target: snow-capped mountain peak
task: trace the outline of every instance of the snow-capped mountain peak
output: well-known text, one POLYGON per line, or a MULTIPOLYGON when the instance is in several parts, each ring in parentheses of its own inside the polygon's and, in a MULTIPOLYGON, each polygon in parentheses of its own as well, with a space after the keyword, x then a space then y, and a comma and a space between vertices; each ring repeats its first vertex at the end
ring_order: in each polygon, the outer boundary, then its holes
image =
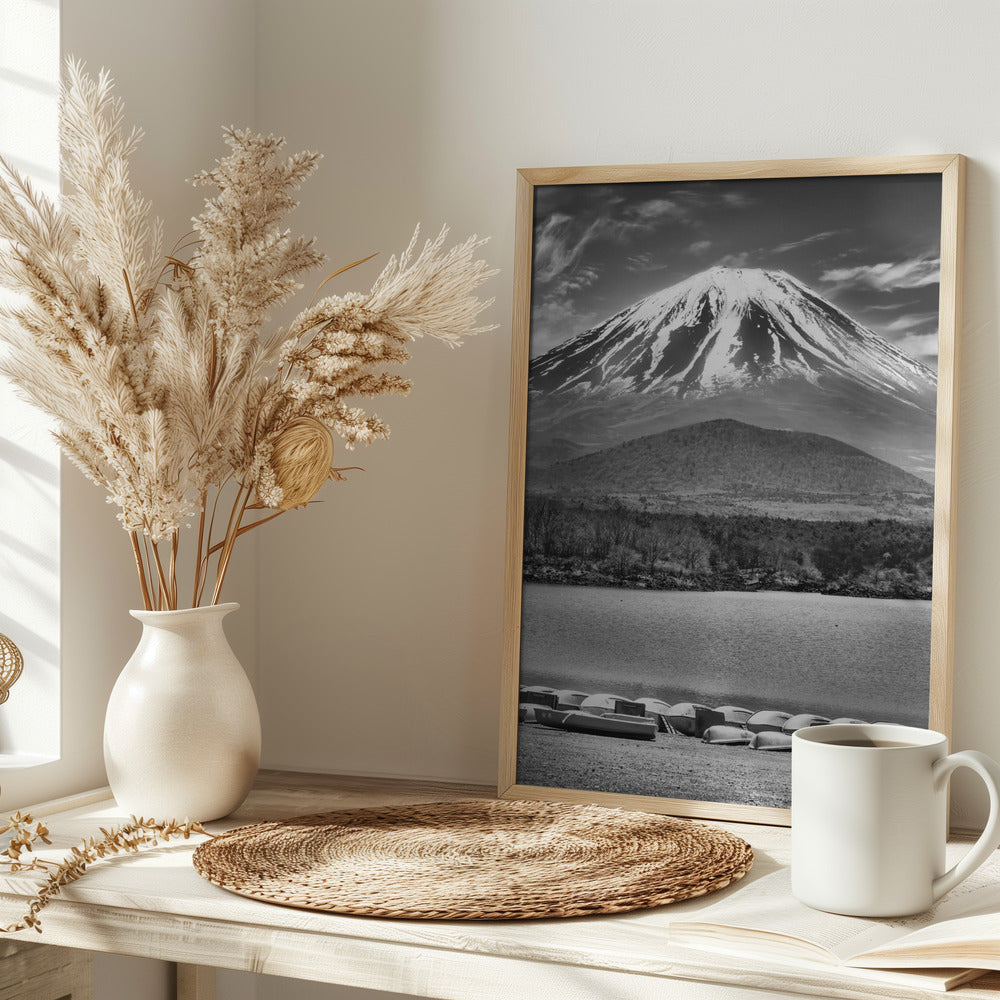
POLYGON ((530 388, 548 393, 594 391, 603 394, 664 394, 677 397, 707 396, 765 386, 789 379, 803 379, 816 385, 826 376, 842 377, 878 392, 904 398, 925 398, 937 386, 935 373, 856 321, 812 289, 784 271, 717 266, 697 274, 649 296, 535 359, 530 366, 530 388))

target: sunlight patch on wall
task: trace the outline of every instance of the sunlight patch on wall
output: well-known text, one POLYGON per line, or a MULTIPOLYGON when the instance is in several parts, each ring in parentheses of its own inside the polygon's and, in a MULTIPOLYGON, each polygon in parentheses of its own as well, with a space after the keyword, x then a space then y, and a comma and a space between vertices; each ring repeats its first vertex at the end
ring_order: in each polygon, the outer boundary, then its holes
MULTIPOLYGON (((31 406, 17 398, 9 386, 0 382, 0 631, 14 640, 24 655, 24 669, 7 702, 0 707, 0 767, 33 763, 60 756, 60 486, 59 451, 50 434, 48 422, 31 406)), ((59 6, 55 0, 5 0, 0 7, 0 153, 48 196, 58 196, 58 148, 59 6)))

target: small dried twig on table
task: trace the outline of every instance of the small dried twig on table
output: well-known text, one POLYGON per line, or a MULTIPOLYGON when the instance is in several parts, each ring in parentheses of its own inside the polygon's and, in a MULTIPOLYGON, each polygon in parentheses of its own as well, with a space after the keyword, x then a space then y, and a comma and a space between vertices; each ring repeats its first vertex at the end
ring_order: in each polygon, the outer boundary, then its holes
POLYGON ((0 865, 6 864, 12 872, 47 871, 48 875, 29 904, 28 911, 15 922, 0 928, 2 932, 12 933, 32 928, 41 933, 40 912, 64 887, 81 878, 91 864, 108 857, 137 852, 144 847, 155 847, 160 843, 180 837, 187 839, 193 834, 210 835, 199 822, 170 820, 164 822, 132 816, 129 823, 109 829, 100 828, 101 837, 84 838, 60 863, 34 857, 24 861, 21 854, 32 853, 36 840, 51 845, 45 825, 28 814, 18 813, 10 817, 9 823, 0 830, 0 834, 13 831, 5 856, 0 857, 0 865))

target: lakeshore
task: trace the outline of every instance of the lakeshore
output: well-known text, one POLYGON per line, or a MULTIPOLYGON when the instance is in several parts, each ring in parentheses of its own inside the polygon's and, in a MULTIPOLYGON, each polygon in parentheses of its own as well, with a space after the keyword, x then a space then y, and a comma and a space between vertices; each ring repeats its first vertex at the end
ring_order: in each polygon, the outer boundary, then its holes
POLYGON ((733 802, 749 805, 789 807, 791 753, 752 751, 744 747, 717 746, 686 737, 659 734, 653 742, 637 741, 552 729, 533 723, 518 726, 517 777, 518 784, 664 797, 696 801, 733 802))
POLYGON ((929 602, 769 592, 688 592, 526 583, 523 588, 520 683, 596 693, 607 692, 623 698, 656 697, 672 705, 680 702, 741 705, 753 711, 770 710, 926 726, 928 722, 931 609, 929 602))

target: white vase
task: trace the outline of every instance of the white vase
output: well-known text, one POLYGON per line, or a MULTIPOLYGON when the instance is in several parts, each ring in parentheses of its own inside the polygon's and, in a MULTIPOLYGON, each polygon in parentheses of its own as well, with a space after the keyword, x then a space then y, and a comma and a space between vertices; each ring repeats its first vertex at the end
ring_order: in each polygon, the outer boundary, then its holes
POLYGON ((109 782, 119 807, 127 813, 160 819, 208 821, 228 815, 243 801, 249 791, 259 766, 261 737, 259 714, 252 688, 223 631, 223 617, 240 606, 230 603, 177 611, 130 611, 144 625, 140 642, 119 677, 110 696, 105 722, 104 753, 109 782))

